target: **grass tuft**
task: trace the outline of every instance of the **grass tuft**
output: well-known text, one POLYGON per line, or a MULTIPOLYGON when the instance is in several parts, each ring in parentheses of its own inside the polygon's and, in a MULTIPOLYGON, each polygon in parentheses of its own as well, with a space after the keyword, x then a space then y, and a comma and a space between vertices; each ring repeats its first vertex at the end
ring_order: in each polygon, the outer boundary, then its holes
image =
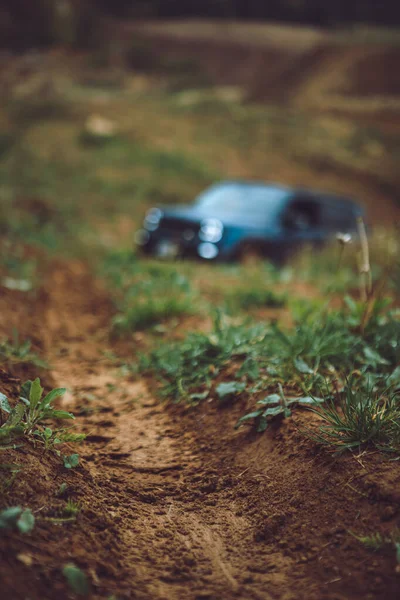
POLYGON ((311 436, 319 443, 334 448, 338 451, 350 450, 364 446, 374 446, 383 450, 396 452, 400 451, 400 392, 390 391, 383 393, 378 393, 372 389, 355 389, 350 380, 338 399, 329 400, 326 405, 321 407, 317 412, 324 424, 320 426, 318 432, 311 436))

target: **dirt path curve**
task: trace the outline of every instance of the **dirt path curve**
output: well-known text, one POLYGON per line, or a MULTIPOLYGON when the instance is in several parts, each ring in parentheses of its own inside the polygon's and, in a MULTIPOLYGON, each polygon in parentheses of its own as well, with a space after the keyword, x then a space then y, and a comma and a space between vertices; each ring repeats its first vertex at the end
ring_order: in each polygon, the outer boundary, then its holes
MULTIPOLYGON (((70 388, 63 405, 78 414, 77 425, 88 437, 79 452, 97 488, 93 506, 101 505, 112 525, 106 543, 107 560, 90 553, 90 536, 103 534, 88 532, 88 542, 80 551, 81 562, 85 564, 94 584, 94 598, 106 598, 112 592, 120 599, 189 600, 254 599, 311 600, 355 598, 391 598, 392 582, 381 593, 379 583, 373 584, 374 571, 356 585, 353 580, 355 574, 336 550, 342 538, 347 514, 360 513, 359 495, 343 488, 341 467, 328 461, 316 481, 314 476, 315 458, 299 446, 297 460, 292 445, 293 426, 278 434, 273 447, 265 436, 261 444, 247 439, 242 432, 233 433, 232 422, 237 416, 212 413, 213 407, 188 412, 181 407, 168 407, 153 398, 143 381, 135 381, 123 375, 110 358, 110 353, 123 352, 127 361, 131 359, 129 352, 110 342, 108 327, 111 309, 106 294, 93 280, 79 262, 53 269, 46 289, 52 290, 44 321, 47 351, 55 383, 70 388), (334 507, 351 493, 358 506, 344 508, 339 520, 334 507), (338 502, 332 490, 337 484, 341 486, 338 502)), ((83 513, 90 529, 90 497, 83 499, 83 513)))

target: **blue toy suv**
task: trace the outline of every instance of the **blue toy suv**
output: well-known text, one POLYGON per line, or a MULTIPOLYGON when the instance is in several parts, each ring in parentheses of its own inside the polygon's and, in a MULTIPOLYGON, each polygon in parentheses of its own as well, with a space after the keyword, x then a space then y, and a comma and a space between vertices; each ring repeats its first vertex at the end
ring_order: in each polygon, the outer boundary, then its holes
POLYGON ((302 246, 311 245, 319 247, 331 239, 338 233, 352 233, 357 231, 357 217, 364 217, 364 210, 353 200, 326 193, 255 182, 225 181, 213 185, 198 196, 193 204, 153 208, 148 211, 144 219, 143 228, 136 233, 135 242, 144 253, 162 257, 196 257, 210 261, 219 260, 223 261, 240 259, 249 253, 264 257, 279 263, 286 259, 302 246))

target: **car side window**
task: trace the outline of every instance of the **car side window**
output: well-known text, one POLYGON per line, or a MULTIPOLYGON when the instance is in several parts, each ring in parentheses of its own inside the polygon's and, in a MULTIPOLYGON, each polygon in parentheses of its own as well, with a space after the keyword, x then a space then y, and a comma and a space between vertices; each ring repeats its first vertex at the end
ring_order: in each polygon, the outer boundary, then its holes
POLYGON ((304 232, 317 227, 320 223, 320 207, 318 203, 312 199, 308 198, 296 197, 289 205, 285 211, 283 217, 283 224, 285 228, 293 231, 304 232))
POLYGON ((324 208, 323 215, 323 219, 326 224, 327 229, 334 231, 346 232, 354 230, 356 226, 356 221, 354 213, 352 209, 337 203, 335 204, 327 204, 324 208))

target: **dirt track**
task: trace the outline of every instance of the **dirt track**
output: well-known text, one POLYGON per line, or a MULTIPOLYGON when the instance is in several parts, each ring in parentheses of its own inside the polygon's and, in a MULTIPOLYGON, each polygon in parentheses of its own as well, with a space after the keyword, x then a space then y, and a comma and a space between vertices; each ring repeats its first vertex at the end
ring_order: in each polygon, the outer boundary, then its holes
MULTIPOLYGON (((77 426, 89 435, 80 451, 82 466, 67 474, 55 456, 44 459, 41 448, 26 448, 15 457, 11 451, 3 452, 4 461, 24 463, 24 476, 16 479, 13 491, 36 512, 37 524, 31 537, 14 535, 2 541, 0 572, 4 599, 59 599, 68 597, 60 567, 71 559, 88 574, 93 586, 93 598, 104 598, 114 592, 118 598, 215 600, 224 598, 306 600, 367 598, 387 600, 398 597, 398 578, 394 553, 370 554, 348 531, 364 534, 386 526, 390 530, 400 506, 398 465, 375 454, 335 458, 319 450, 299 433, 309 414, 300 412, 262 436, 232 428, 244 407, 240 405, 222 410, 209 403, 194 409, 160 404, 151 393, 152 383, 125 378, 105 353, 114 352, 130 361, 128 348, 109 341, 107 325, 111 309, 104 291, 93 281, 81 263, 54 266, 46 283, 47 294, 36 306, 36 318, 48 335, 43 342, 52 368, 53 383, 68 386, 71 392, 64 400, 64 406, 78 414, 77 426), (57 526, 46 519, 54 502, 54 491, 67 480, 70 495, 83 506, 76 522, 57 526), (21 563, 20 555, 29 555, 36 569, 21 563)), ((18 294, 9 296, 8 305, 18 307, 18 294)))

